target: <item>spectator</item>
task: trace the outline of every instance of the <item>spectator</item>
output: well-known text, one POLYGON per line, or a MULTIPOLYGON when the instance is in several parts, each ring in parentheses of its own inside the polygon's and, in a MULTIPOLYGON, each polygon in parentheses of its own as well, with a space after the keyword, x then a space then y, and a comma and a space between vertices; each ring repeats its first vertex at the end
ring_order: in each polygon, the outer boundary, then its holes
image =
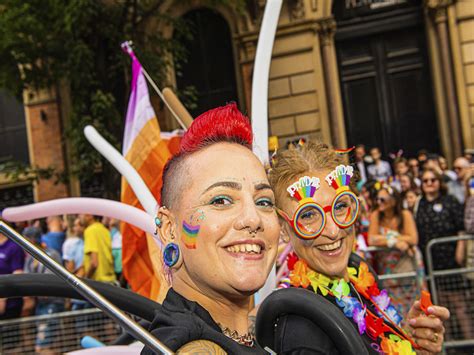
MULTIPOLYGON (((429 241, 437 238, 456 235, 464 230, 463 212, 463 208, 459 201, 454 197, 447 194, 447 189, 442 177, 437 170, 428 169, 423 172, 422 177, 422 196, 415 210, 416 222, 419 234, 420 245, 426 261, 426 247, 429 241)), ((465 339, 472 338, 472 329, 468 315, 467 308, 463 293, 459 291, 464 282, 462 275, 454 275, 447 279, 441 279, 437 286, 440 297, 440 304, 443 304, 454 311, 465 339)), ((442 243, 430 249, 434 264, 433 265, 434 270, 442 270, 453 269, 459 267, 456 258, 457 242, 451 242, 449 243, 442 243)))
MULTIPOLYGON (((412 213, 402 208, 402 203, 399 192, 388 185, 384 185, 378 191, 376 202, 377 202, 377 207, 371 215, 368 236, 369 245, 374 246, 393 248, 385 252, 377 252, 375 259, 376 269, 379 274, 391 274, 415 271, 414 264, 412 259, 418 252, 416 248, 418 241, 418 236, 414 219, 412 213)), ((413 301, 412 297, 413 293, 412 284, 408 287, 404 287, 396 280, 389 281, 394 301, 402 315, 407 313, 413 301)))
POLYGON ((47 249, 51 249, 56 251, 61 257, 62 251, 62 246, 65 240, 65 235, 64 231, 61 217, 57 216, 51 216, 47 218, 47 226, 48 232, 41 237, 41 242, 45 245, 47 249))
MULTIPOLYGON (((62 251, 64 264, 67 270, 73 273, 79 277, 84 277, 83 257, 84 259, 84 243, 83 238, 84 226, 81 221, 77 216, 73 221, 72 227, 69 227, 67 237, 63 245, 62 251)), ((74 217, 73 215, 68 217, 74 217)))
POLYGON ((365 146, 361 144, 360 144, 356 146, 354 153, 354 157, 355 161, 354 166, 355 170, 358 171, 359 175, 359 180, 363 185, 368 179, 367 164, 365 160, 366 153, 365 146))
POLYGON ((442 171, 443 171, 443 175, 448 177, 449 179, 449 181, 454 180, 458 177, 457 176, 456 173, 452 170, 449 169, 447 161, 445 157, 441 156, 439 156, 438 159, 439 165, 442 171))
MULTIPOLYGON (((52 317, 46 320, 38 322, 37 328, 35 352, 40 353, 49 350, 53 341, 57 338, 60 324, 58 319, 52 317)), ((26 297, 25 300, 27 312, 34 310, 34 314, 38 316, 43 315, 49 315, 64 311, 64 302, 62 298, 54 297, 39 297, 35 298, 31 297, 26 297)), ((48 268, 30 255, 28 255, 25 262, 24 273, 40 273, 38 274, 52 273, 48 268)), ((40 236, 32 234, 30 235, 24 235, 34 244, 39 248, 43 249, 47 254, 57 262, 61 264, 61 258, 58 252, 55 250, 42 245, 40 236)))
POLYGON ((400 192, 402 191, 401 184, 401 176, 406 175, 409 171, 408 162, 406 158, 401 157, 397 157, 393 163, 395 175, 391 185, 393 187, 400 192))
POLYGON ((112 252, 114 263, 114 269, 117 279, 118 280, 122 280, 122 235, 120 231, 120 221, 112 217, 109 222, 109 228, 112 240, 111 244, 112 246, 112 252))
POLYGON ((412 176, 408 174, 405 174, 400 176, 400 190, 399 190, 402 194, 409 190, 413 190, 418 191, 419 189, 419 185, 416 181, 412 176))
POLYGON ((448 182, 448 193, 456 198, 463 205, 465 201, 466 192, 465 187, 465 180, 466 176, 469 172, 470 164, 468 160, 463 157, 458 157, 454 162, 454 170, 456 175, 456 179, 448 182))
MULTIPOLYGON (((465 209, 464 214, 465 229, 466 233, 470 235, 474 235, 474 177, 470 176, 467 180, 466 193, 467 196, 465 209)), ((456 253, 456 259, 459 265, 472 268, 474 265, 474 240, 468 240, 466 241, 458 241, 458 247, 456 253)), ((474 279, 474 273, 468 273, 467 276, 472 282, 474 279)))
POLYGON ((370 154, 373 160, 373 164, 368 167, 369 178, 378 181, 386 181, 392 176, 392 171, 389 163, 381 159, 381 153, 379 148, 375 147, 370 150, 370 154))
POLYGON ((419 167, 420 165, 417 159, 415 158, 410 158, 408 161, 409 171, 414 178, 419 178, 420 174, 420 169, 419 167))
POLYGON ((376 181, 370 180, 369 180, 362 186, 361 191, 361 195, 365 201, 368 211, 370 212, 374 209, 375 205, 375 200, 377 195, 377 191, 375 187, 376 181))
POLYGON ((403 207, 413 213, 414 213, 415 206, 417 202, 419 199, 418 189, 414 190, 415 189, 409 189, 402 194, 403 203, 403 207))
POLYGON ((424 169, 424 165, 428 158, 429 152, 425 149, 421 149, 423 150, 418 151, 417 157, 417 161, 419 162, 421 168, 424 169))
MULTIPOLYGON (((18 274, 23 272, 25 255, 21 247, 9 239, 0 232, 0 275, 13 274, 18 274)), ((4 320, 18 317, 22 314, 23 300, 20 298, 12 298, 10 299, 0 298, 0 320, 4 320)))
POLYGON ((101 223, 99 221, 99 217, 88 214, 85 214, 80 216, 82 222, 86 227, 84 233, 84 265, 85 277, 98 281, 107 282, 114 282, 116 279, 114 272, 110 233, 106 227, 101 223))

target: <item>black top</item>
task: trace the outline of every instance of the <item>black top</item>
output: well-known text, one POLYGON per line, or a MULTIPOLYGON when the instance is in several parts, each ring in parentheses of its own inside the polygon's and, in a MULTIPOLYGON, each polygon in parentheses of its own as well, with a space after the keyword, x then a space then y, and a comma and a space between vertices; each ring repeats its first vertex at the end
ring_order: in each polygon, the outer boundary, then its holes
MULTIPOLYGON (((207 340, 213 342, 218 345, 229 354, 265 354, 265 351, 257 345, 251 348, 241 345, 224 335, 218 325, 212 318, 208 311, 197 303, 186 299, 171 288, 168 292, 160 310, 156 312, 155 317, 149 328, 150 332, 173 351, 177 350, 188 343, 197 340, 207 340)), ((147 355, 154 353, 146 347, 141 354, 147 355)))
MULTIPOLYGON (((294 315, 281 316, 275 326, 275 338, 276 342, 274 350, 279 354, 303 355, 310 354, 339 354, 339 353, 332 339, 318 326, 309 319, 294 315)), ((380 349, 379 339, 373 340, 366 334, 360 335, 369 354, 381 354, 376 350, 380 349)), ((349 266, 358 268, 360 263, 363 259, 353 253, 349 261, 349 266)), ((372 303, 368 302, 365 298, 362 298, 365 306, 375 314, 376 310, 372 303)), ((324 298, 333 303, 342 312, 333 296, 327 295, 324 298)), ((376 282, 380 289, 380 284, 376 274, 368 264, 370 272, 374 275, 376 282)), ((356 324, 350 320, 356 332, 359 332, 356 324)), ((392 328, 390 323, 384 321, 384 323, 392 328)), ((310 285, 307 289, 313 291, 310 285)), ((351 294, 355 293, 351 287, 351 294)), ((315 297, 324 297, 318 294, 315 297)))
MULTIPOLYGON (((423 196, 419 203, 416 214, 416 221, 419 237, 419 246, 423 254, 425 261, 425 266, 427 261, 426 256, 426 247, 429 241, 436 238, 450 236, 455 236, 460 231, 464 230, 464 224, 463 215, 464 211, 463 207, 456 198, 450 195, 444 195, 430 202, 423 196)), ((458 267, 455 260, 456 241, 449 243, 442 243, 432 248, 432 253, 434 265, 434 269, 449 269, 458 267)))

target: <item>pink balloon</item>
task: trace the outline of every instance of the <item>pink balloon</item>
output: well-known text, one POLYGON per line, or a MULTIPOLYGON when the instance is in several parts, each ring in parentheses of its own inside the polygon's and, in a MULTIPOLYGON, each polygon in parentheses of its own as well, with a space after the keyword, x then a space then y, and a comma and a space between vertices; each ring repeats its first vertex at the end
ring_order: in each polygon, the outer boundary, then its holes
POLYGON ((156 228, 154 218, 144 211, 132 206, 116 201, 97 198, 81 198, 66 198, 53 200, 17 207, 7 208, 2 211, 2 218, 8 221, 15 222, 66 214, 89 214, 112 217, 133 225, 154 236, 156 228))

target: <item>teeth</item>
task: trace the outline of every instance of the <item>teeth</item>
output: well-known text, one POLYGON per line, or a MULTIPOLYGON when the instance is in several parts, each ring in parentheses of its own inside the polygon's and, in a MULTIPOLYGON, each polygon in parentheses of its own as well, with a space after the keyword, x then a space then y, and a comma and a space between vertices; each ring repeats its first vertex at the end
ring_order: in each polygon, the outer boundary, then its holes
POLYGON ((238 244, 236 245, 230 246, 225 249, 229 251, 229 252, 236 253, 249 253, 260 254, 262 249, 260 245, 256 244, 238 244))
POLYGON ((330 251, 338 249, 341 245, 342 244, 342 240, 339 240, 331 244, 326 244, 317 246, 317 249, 325 251, 330 251))

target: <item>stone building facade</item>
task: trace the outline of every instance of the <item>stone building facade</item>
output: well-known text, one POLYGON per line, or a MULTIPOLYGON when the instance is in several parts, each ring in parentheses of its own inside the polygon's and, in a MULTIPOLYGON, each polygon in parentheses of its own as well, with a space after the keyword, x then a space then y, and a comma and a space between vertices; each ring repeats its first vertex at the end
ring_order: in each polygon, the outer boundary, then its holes
MULTIPOLYGON (((278 137, 280 146, 300 137, 325 141, 342 148, 358 143, 380 146, 385 154, 404 147, 410 156, 423 147, 442 154, 450 161, 468 148, 474 148, 474 0, 284 0, 273 51, 269 87, 269 134, 278 137)), ((229 42, 226 74, 230 79, 216 91, 211 82, 201 105, 195 113, 233 98, 244 112, 250 112, 252 73, 260 23, 266 2, 262 0, 247 1, 243 11, 230 6, 218 6, 206 11, 206 1, 196 0, 188 1, 166 0, 158 11, 177 17, 198 15, 205 24, 215 20, 215 27, 225 24, 229 42), (212 92, 218 92, 220 98, 213 100, 212 92)), ((61 167, 70 164, 67 144, 60 139, 60 133, 67 125, 67 97, 61 89, 51 92, 25 96, 25 114, 30 162, 61 167)), ((34 201, 81 195, 79 184, 73 178, 68 186, 45 181, 34 185, 34 201)), ((201 73, 190 79, 179 78, 171 66, 168 78, 169 84, 179 90, 180 86, 202 80, 201 73)), ((221 53, 219 42, 212 47, 214 33, 219 32, 218 40, 222 43, 222 32, 203 30, 203 46, 221 53)), ((168 113, 162 112, 159 125, 168 130, 177 127, 168 113)), ((160 31, 173 37, 173 28, 150 22, 148 31, 160 31)), ((14 187, 6 178, 0 178, 0 193, 14 187)), ((220 76, 214 72, 212 58, 207 58, 203 63, 209 67, 209 75, 220 76)), ((190 66, 201 65, 196 54, 189 61, 190 66)))

